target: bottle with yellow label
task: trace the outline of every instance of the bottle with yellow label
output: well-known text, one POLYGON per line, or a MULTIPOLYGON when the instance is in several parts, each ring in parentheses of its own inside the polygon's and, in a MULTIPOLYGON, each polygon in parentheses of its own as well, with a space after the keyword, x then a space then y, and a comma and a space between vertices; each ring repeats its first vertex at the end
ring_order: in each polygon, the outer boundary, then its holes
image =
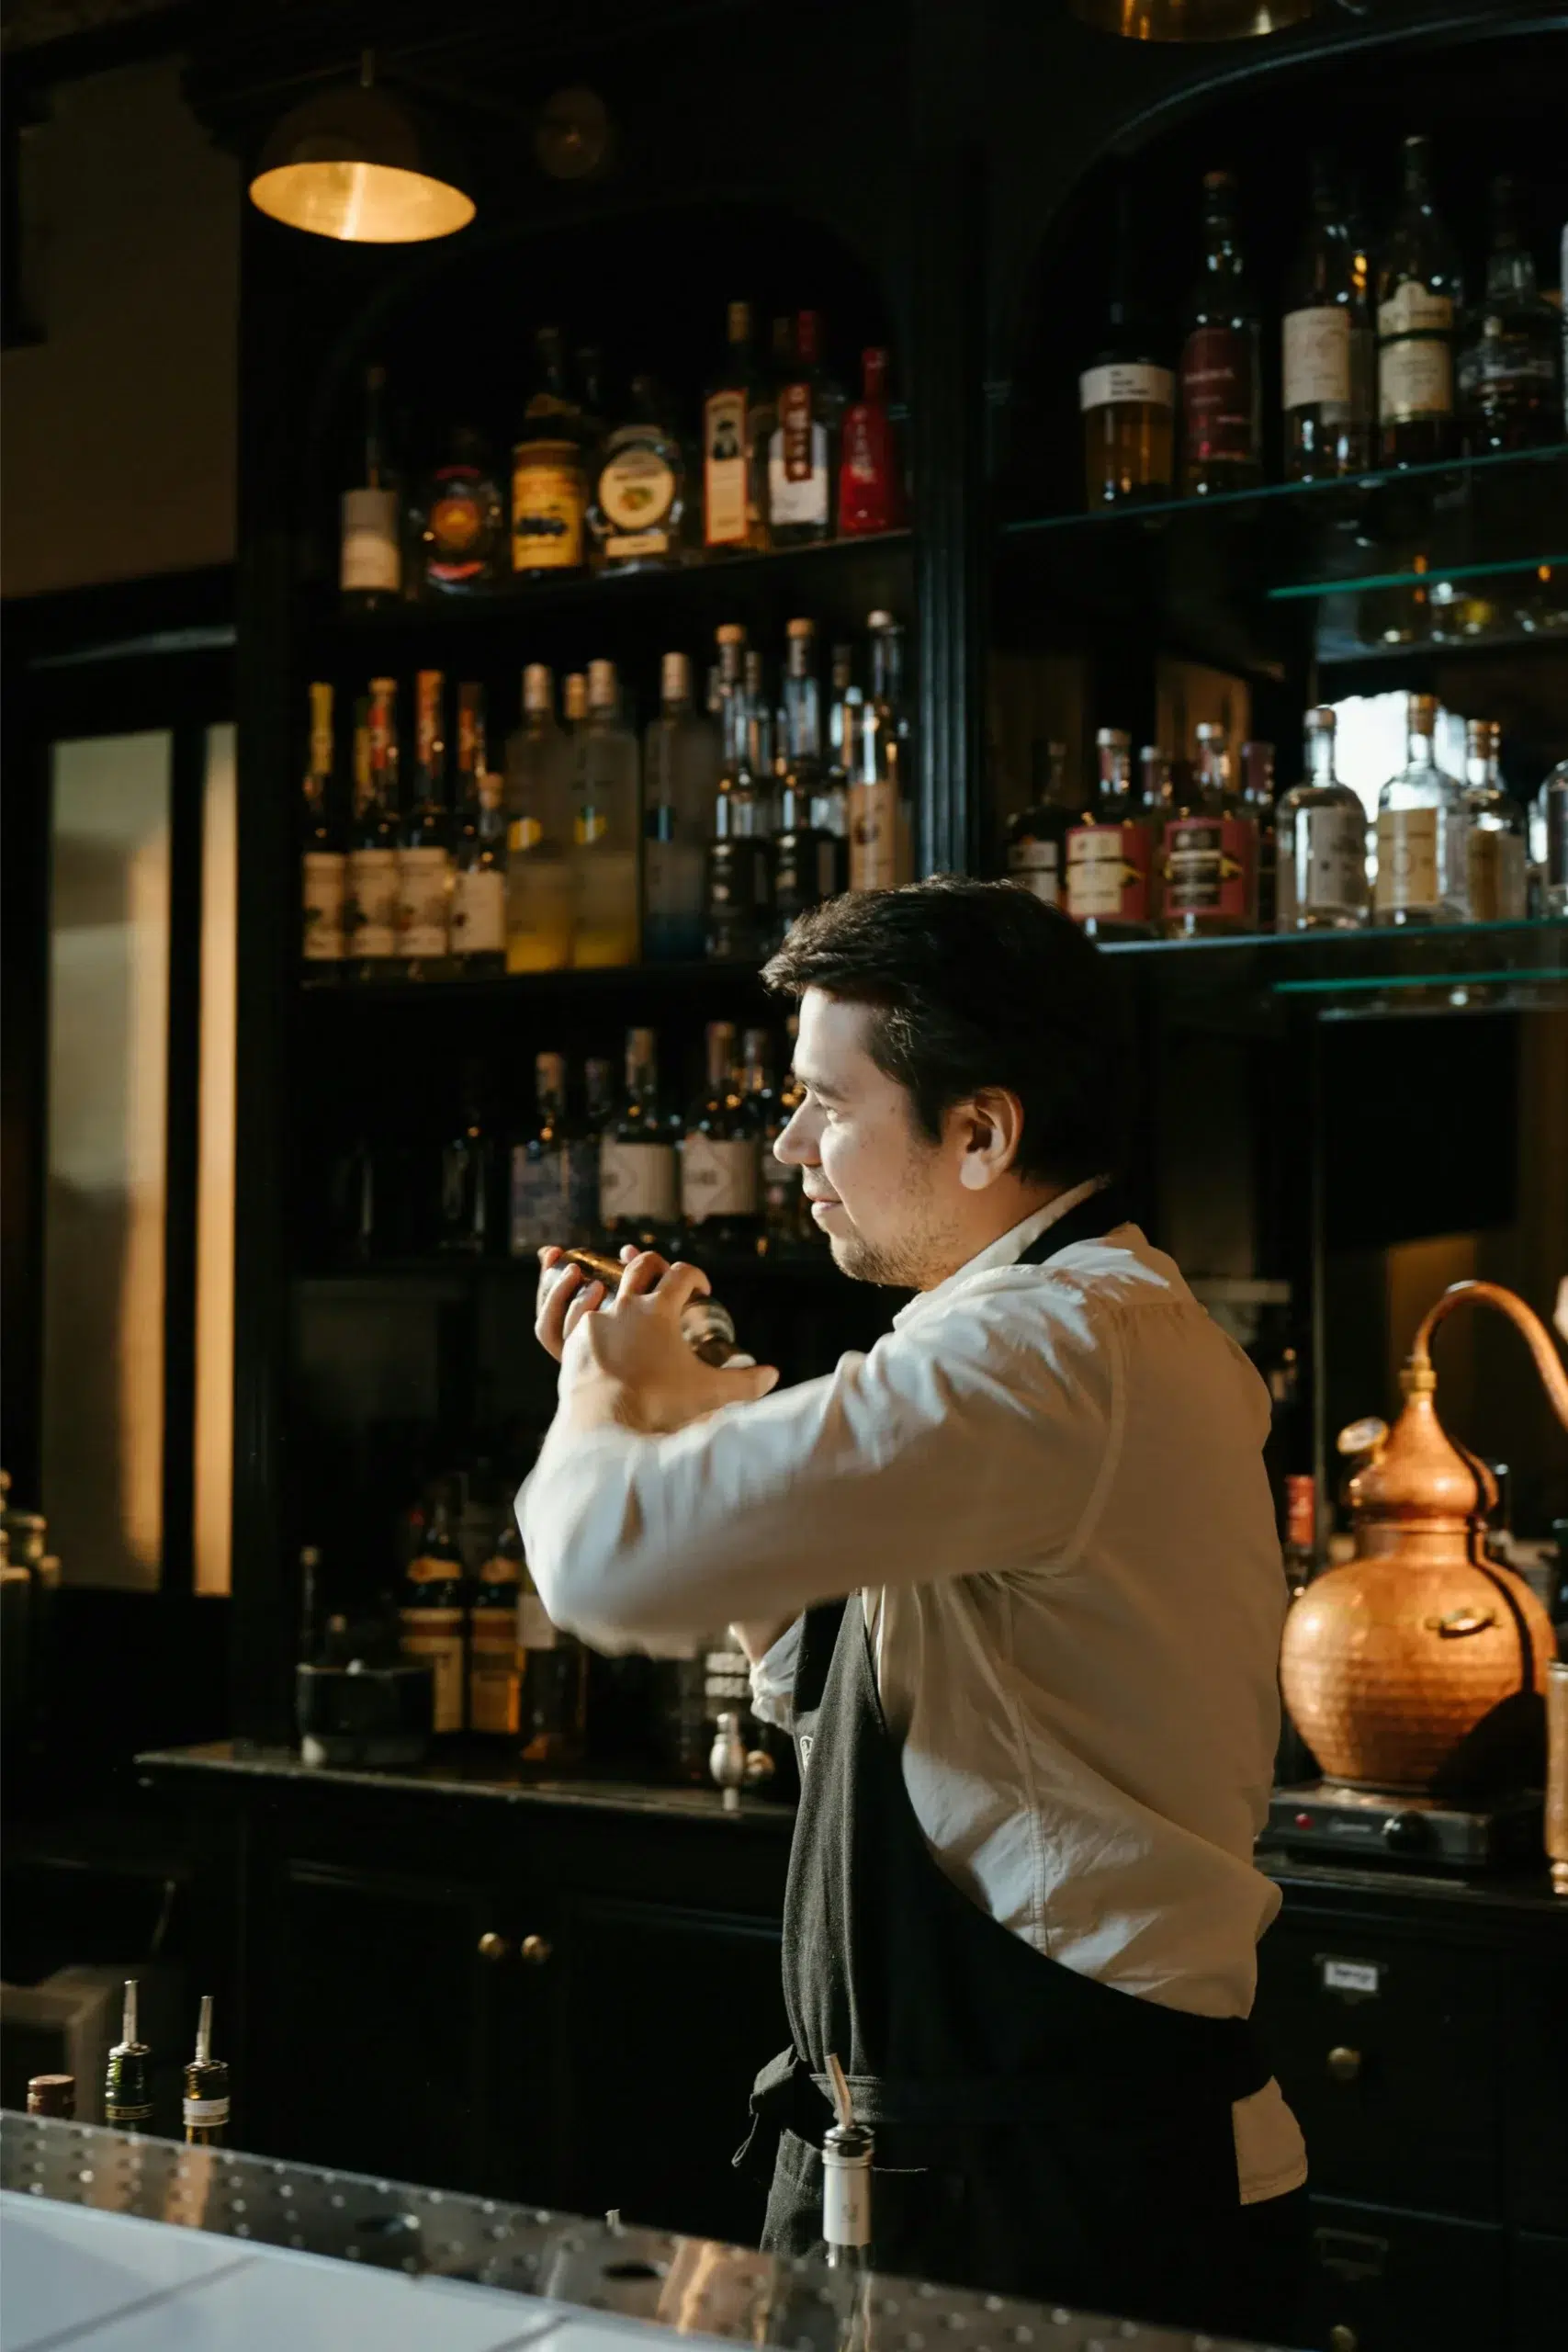
POLYGON ((522 1727, 521 1708, 522 1675, 518 1637, 518 1614, 522 1589, 523 1554, 519 1531, 509 1514, 477 1577, 469 1622, 468 1726, 476 1736, 517 1739, 522 1727))
MULTIPOLYGON (((553 676, 547 666, 533 662, 523 673, 523 719, 507 744, 506 797, 508 854, 506 882, 506 967, 510 973, 558 969, 570 964, 573 928, 572 809, 570 779, 570 741, 555 718, 553 676)), ((580 718, 586 713, 584 681, 576 681, 584 695, 580 718)))
POLYGON ((557 575, 581 571, 585 559, 586 471, 581 404, 570 392, 560 329, 544 326, 536 334, 536 385, 525 407, 523 429, 513 448, 512 494, 512 569, 520 576, 557 575))
POLYGON ((404 1657, 431 1665, 434 1680, 434 1731, 438 1736, 460 1734, 465 1727, 466 1670, 463 1563, 452 1535, 446 1504, 438 1500, 433 1507, 423 1538, 406 1570, 399 1611, 400 1647, 404 1657))

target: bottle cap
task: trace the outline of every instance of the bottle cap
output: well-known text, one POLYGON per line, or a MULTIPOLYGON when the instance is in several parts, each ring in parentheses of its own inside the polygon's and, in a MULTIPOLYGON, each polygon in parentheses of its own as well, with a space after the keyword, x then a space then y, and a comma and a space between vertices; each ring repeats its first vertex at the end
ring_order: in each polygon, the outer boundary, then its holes
POLYGON ((750 303, 745 300, 731 300, 728 306, 728 340, 732 345, 750 342, 750 303))
POLYGON ((1485 719, 1471 719, 1467 724, 1467 742, 1470 752, 1477 756, 1489 756, 1495 753, 1500 745, 1500 723, 1485 719))
POLYGON ((523 678, 523 704, 525 711, 532 714, 550 710, 553 704, 553 675, 548 666, 541 663, 530 663, 525 669, 523 678))
POLYGON ((808 639, 814 637, 816 625, 814 620, 808 617, 790 619, 786 624, 786 637, 791 639, 808 639))
POLYGON ((866 626, 868 629, 873 631, 885 630, 895 626, 893 616, 886 610, 878 609, 872 612, 867 616, 866 626))
POLYGON ((1436 696, 1425 694, 1412 693, 1407 696, 1407 721, 1409 731, 1428 734, 1435 732, 1438 702, 1436 696))
POLYGON ((588 703, 591 708, 602 708, 614 706, 617 698, 615 666, 609 660, 594 660, 590 662, 587 685, 588 703))
POLYGON ((1307 732, 1333 735, 1337 729, 1337 713, 1332 706, 1319 706, 1307 710, 1303 723, 1307 732))
POLYGON ((535 1066, 536 1091, 541 1093, 560 1093, 564 1091, 566 1069, 565 1057, 559 1053, 547 1051, 536 1054, 535 1066))
POLYGON ((1195 729, 1195 740, 1199 744, 1211 743, 1224 744, 1226 740, 1226 729, 1223 724, 1214 722, 1199 722, 1195 729))
POLYGON ((716 642, 721 646, 744 644, 746 632, 742 624, 726 624, 719 626, 716 631, 716 642))
POLYGON ((1102 748, 1119 751, 1126 751, 1130 744, 1130 737, 1126 731, 1108 727, 1098 729, 1096 735, 1096 744, 1102 748))
POLYGON ((661 665, 661 696, 666 702, 689 699, 691 689, 691 666, 689 657, 683 652, 673 651, 663 654, 661 665))
POLYGON ((386 677, 373 677, 370 682, 370 691, 373 697, 389 698, 395 695, 397 689, 397 682, 395 678, 386 677))
POLYGON ((582 673, 569 673, 565 682, 564 697, 565 717, 570 720, 581 720, 586 717, 588 707, 588 680, 582 673))

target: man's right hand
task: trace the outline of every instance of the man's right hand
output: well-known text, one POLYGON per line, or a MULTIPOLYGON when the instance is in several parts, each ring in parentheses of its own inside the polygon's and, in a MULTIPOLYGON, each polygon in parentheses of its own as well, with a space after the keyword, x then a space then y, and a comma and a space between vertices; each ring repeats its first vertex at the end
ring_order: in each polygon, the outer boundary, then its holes
MULTIPOLYGON (((541 1273, 536 1310, 536 1337, 558 1363, 568 1337, 584 1315, 594 1311, 609 1295, 605 1284, 575 1263, 562 1263, 564 1250, 554 1245, 542 1248, 538 1253, 541 1273)), ((623 1265, 640 1254, 634 1245, 627 1244, 620 1251, 623 1265)), ((668 1271, 667 1262, 657 1259, 660 1273, 668 1271)))

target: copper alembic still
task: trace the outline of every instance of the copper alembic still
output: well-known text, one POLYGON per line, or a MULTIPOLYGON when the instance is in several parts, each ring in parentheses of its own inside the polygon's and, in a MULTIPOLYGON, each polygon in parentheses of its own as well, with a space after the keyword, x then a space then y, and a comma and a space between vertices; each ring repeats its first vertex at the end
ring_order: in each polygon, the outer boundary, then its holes
POLYGON ((1522 1331, 1556 1415, 1568 1429, 1568 1376, 1546 1327, 1517 1295, 1487 1281, 1451 1284, 1426 1313, 1401 1375, 1404 1407, 1391 1431, 1379 1423, 1359 1425, 1354 1449, 1367 1454, 1348 1487, 1357 1555, 1314 1578, 1288 1614, 1280 1672, 1285 1704, 1327 1780, 1352 1790, 1417 1792, 1419 1798, 1461 1801, 1472 1793, 1541 1786, 1544 1760, 1544 1694, 1556 1645, 1547 1609, 1521 1576, 1487 1553, 1487 1521, 1498 1497, 1492 1471, 1445 1430, 1438 1415, 1431 1335, 1457 1306, 1483 1304, 1502 1310, 1522 1331))

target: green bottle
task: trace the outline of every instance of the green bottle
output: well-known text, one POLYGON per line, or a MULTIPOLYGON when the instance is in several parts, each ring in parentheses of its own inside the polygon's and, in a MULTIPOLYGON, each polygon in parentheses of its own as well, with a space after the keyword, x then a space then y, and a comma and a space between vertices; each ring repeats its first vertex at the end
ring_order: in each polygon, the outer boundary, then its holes
POLYGON ((108 2056, 104 2099, 105 2123, 132 2130, 143 2130, 151 2121, 152 2110, 150 2074, 151 2052, 138 2038, 138 1981, 125 1981, 121 2041, 111 2049, 108 2056))

